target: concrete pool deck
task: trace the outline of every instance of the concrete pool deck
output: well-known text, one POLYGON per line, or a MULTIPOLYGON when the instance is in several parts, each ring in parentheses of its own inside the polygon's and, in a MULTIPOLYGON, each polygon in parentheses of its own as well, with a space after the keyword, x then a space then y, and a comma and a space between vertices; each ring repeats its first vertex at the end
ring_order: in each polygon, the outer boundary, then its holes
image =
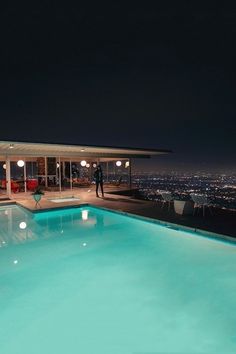
POLYGON ((213 216, 208 211, 204 218, 201 213, 194 216, 192 215, 180 215, 176 214, 172 206, 169 211, 167 207, 161 208, 161 203, 135 199, 131 197, 110 193, 117 190, 116 188, 107 188, 105 191, 105 198, 97 198, 95 193, 94 186, 90 188, 84 188, 77 191, 73 190, 73 194, 70 190, 59 194, 59 192, 46 192, 40 203, 40 207, 36 208, 35 203, 30 193, 26 193, 16 194, 12 200, 5 200, 0 202, 0 205, 3 205, 15 203, 33 212, 41 210, 46 210, 87 204, 127 213, 156 220, 188 227, 195 230, 202 230, 213 233, 229 236, 236 239, 236 211, 225 210, 216 208, 213 209, 213 216), (49 200, 53 198, 70 198, 73 196, 76 200, 57 203, 49 200))

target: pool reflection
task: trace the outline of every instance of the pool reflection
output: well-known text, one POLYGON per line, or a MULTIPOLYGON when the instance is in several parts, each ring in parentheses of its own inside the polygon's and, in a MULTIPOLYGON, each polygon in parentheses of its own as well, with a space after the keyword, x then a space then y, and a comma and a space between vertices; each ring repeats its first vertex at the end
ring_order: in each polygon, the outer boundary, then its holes
POLYGON ((96 238, 96 236, 105 234, 109 235, 110 231, 115 227, 119 227, 117 220, 113 215, 104 215, 103 211, 91 208, 83 208, 63 209, 46 212, 30 213, 17 206, 0 207, 0 247, 4 247, 13 244, 19 244, 35 240, 52 238, 60 236, 60 238, 74 238, 87 237, 96 238))

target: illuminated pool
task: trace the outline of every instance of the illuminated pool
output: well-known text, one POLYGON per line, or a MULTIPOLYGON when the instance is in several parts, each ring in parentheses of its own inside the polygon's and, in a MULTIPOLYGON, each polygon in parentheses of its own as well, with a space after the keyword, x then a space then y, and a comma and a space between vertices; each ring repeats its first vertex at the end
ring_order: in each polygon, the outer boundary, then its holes
POLYGON ((156 224, 91 207, 73 208, 32 214, 16 206, 0 207, 0 353, 5 354, 80 354, 203 353, 236 353, 236 247, 229 243, 212 240, 194 233, 173 229, 156 224))

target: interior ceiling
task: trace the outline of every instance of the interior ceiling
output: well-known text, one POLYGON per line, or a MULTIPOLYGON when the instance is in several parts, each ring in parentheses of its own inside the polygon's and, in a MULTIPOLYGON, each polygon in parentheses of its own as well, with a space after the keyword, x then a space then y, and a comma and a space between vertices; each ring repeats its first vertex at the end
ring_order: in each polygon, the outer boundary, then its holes
POLYGON ((146 158, 157 155, 164 154, 172 152, 168 150, 161 150, 132 148, 110 147, 95 146, 73 145, 54 144, 42 143, 17 142, 7 141, 0 141, 0 156, 17 156, 21 157, 26 156, 58 156, 79 157, 84 158, 88 157, 105 158, 146 158))

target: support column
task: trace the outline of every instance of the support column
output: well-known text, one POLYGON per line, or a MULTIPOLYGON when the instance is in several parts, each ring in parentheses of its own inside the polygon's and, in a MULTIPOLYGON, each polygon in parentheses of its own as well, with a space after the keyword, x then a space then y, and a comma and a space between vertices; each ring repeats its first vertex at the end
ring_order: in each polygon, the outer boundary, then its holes
POLYGON ((108 177, 109 169, 109 162, 107 161, 106 167, 107 181, 108 182, 109 181, 108 177))
POLYGON ((47 157, 45 157, 45 190, 48 186, 48 170, 47 161, 47 157))
POLYGON ((8 156, 6 158, 6 184, 7 194, 10 199, 11 197, 11 175, 10 164, 10 160, 8 156))
POLYGON ((129 185, 130 191, 132 188, 132 174, 131 163, 131 159, 129 159, 129 185))
POLYGON ((72 178, 72 163, 70 158, 70 189, 72 190, 73 189, 72 178))
POLYGON ((62 177, 64 180, 65 176, 65 161, 63 161, 62 164, 62 177))
POLYGON ((26 173, 26 161, 24 158, 24 190, 25 194, 27 191, 27 187, 26 178, 27 178, 26 173))
POLYGON ((61 195, 61 162, 60 155, 58 160, 59 164, 59 191, 61 195))
POLYGON ((89 172, 90 176, 90 184, 93 180, 93 166, 91 165, 93 165, 92 161, 89 162, 90 164, 89 172))

